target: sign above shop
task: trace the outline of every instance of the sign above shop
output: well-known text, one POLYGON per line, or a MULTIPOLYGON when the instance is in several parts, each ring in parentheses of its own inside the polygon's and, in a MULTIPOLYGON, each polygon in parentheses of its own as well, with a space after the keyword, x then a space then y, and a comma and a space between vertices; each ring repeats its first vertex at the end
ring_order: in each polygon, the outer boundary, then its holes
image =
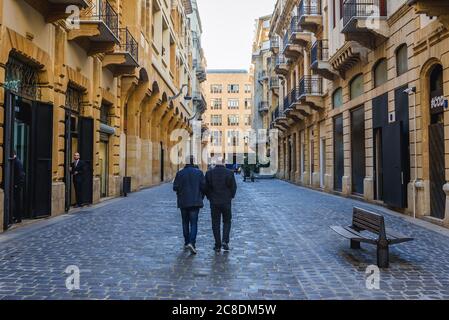
POLYGON ((436 96, 431 99, 430 105, 431 113, 439 113, 445 111, 443 110, 448 108, 448 100, 443 96, 436 96))

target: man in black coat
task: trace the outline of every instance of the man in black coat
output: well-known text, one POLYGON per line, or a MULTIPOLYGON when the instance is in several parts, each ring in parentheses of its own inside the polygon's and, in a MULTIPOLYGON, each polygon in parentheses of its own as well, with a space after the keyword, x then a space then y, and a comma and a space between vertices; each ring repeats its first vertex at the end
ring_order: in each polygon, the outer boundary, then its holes
POLYGON ((215 240, 215 245, 214 250, 220 253, 222 246, 225 251, 229 251, 229 246, 232 215, 232 200, 236 196, 237 187, 233 171, 229 170, 225 167, 223 158, 218 158, 218 163, 214 168, 209 170, 206 174, 206 182, 207 196, 210 202, 211 207, 212 227, 215 240), (223 236, 221 239, 221 219, 223 216, 223 236))
POLYGON ((15 223, 22 223, 22 209, 23 211, 22 205, 23 201, 22 200, 22 192, 25 181, 25 173, 23 165, 19 158, 17 156, 15 151, 13 151, 13 155, 14 177, 14 187, 13 185, 14 190, 13 195, 14 193, 13 214, 13 219, 15 223))
POLYGON ((73 183, 75 190, 76 203, 76 207, 80 207, 84 205, 84 193, 83 189, 84 179, 86 171, 86 163, 80 159, 80 154, 75 152, 74 156, 74 160, 71 165, 70 170, 72 177, 73 183))
POLYGON ((205 194, 205 180, 203 172, 194 165, 194 157, 188 157, 186 166, 182 170, 178 172, 174 181, 173 188, 177 195, 177 202, 178 206, 181 210, 182 218, 184 241, 185 249, 190 250, 192 254, 196 254, 196 240, 198 227, 198 217, 200 209, 204 206, 203 201, 205 194))

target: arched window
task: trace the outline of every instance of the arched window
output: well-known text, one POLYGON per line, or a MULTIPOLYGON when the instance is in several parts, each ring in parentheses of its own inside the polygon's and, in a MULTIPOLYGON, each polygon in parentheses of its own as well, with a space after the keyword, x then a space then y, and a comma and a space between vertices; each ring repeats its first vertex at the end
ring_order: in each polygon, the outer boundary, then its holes
POLYGON ((403 74, 408 71, 408 60, 407 45, 405 44, 401 44, 396 51, 396 57, 397 75, 399 76, 403 74))
POLYGON ((352 79, 350 83, 350 98, 351 100, 356 98, 360 96, 364 93, 363 82, 363 74, 359 74, 352 79))
POLYGON ((343 104, 343 91, 341 87, 339 88, 337 88, 334 92, 332 98, 333 103, 333 107, 334 109, 342 106, 343 104))
POLYGON ((387 61, 384 57, 384 59, 379 60, 375 65, 373 69, 374 83, 374 87, 377 87, 387 82, 388 78, 387 73, 387 61))

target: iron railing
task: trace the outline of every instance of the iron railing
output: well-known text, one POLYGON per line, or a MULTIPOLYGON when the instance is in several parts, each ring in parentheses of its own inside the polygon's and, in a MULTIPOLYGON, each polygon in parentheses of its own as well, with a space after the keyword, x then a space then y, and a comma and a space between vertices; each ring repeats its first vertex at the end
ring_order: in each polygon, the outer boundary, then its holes
POLYGON ((321 0, 302 0, 299 5, 298 8, 298 17, 300 17, 308 15, 320 15, 322 14, 321 5, 321 0))
POLYGON ((270 88, 279 88, 279 78, 277 77, 271 77, 270 80, 270 88))
POLYGON ((259 104, 259 112, 265 112, 269 110, 269 108, 268 101, 260 101, 259 104))
POLYGON ((132 35, 127 27, 123 28, 120 28, 119 30, 120 50, 129 53, 135 61, 137 64, 138 62, 138 44, 134 37, 132 35))
POLYGON ((270 39, 270 50, 277 49, 279 49, 279 37, 277 36, 272 36, 270 39))
POLYGON ((305 96, 311 95, 315 95, 319 96, 323 94, 323 81, 321 76, 317 75, 310 75, 308 76, 304 76, 300 81, 298 91, 298 98, 305 96))
POLYGON ((276 67, 280 66, 282 64, 286 64, 287 62, 285 56, 281 54, 280 54, 276 56, 276 67))
POLYGON ((118 15, 110 3, 106 0, 91 0, 88 8, 86 8, 83 16, 81 20, 85 19, 90 20, 96 20, 104 22, 105 24, 116 37, 119 38, 119 20, 118 15))
POLYGON ((329 57, 328 40, 317 40, 313 45, 311 49, 311 66, 319 61, 327 61, 329 57))
POLYGON ((352 18, 359 17, 366 17, 375 18, 386 17, 387 15, 386 0, 346 0, 343 5, 343 23, 345 27, 348 24, 352 18))

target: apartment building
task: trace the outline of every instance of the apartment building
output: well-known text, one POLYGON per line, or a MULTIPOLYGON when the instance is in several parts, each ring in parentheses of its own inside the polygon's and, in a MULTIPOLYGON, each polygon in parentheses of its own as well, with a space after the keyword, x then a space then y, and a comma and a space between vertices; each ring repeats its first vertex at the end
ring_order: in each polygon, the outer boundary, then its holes
POLYGON ((279 152, 279 177, 303 185, 388 206, 400 212, 449 227, 449 207, 447 203, 449 192, 449 157, 447 151, 449 143, 447 107, 449 91, 448 19, 449 3, 440 1, 408 0, 278 0, 270 22, 271 50, 275 57, 266 71, 280 79, 279 105, 274 101, 270 101, 271 127, 279 129, 281 133, 279 152))
POLYGON ((220 155, 224 157, 229 164, 242 164, 245 154, 249 152, 249 132, 252 126, 252 94, 253 88, 251 74, 245 70, 207 70, 207 80, 204 84, 204 90, 208 107, 204 115, 204 120, 209 129, 208 155, 211 157, 220 155))
POLYGON ((89 167, 84 187, 87 203, 97 203, 103 198, 120 196, 124 189, 123 177, 130 177, 131 189, 137 190, 171 180, 178 167, 169 160, 170 149, 175 145, 168 137, 174 128, 184 128, 191 131, 190 119, 201 116, 205 101, 190 98, 194 90, 198 91, 201 86, 192 87, 204 77, 194 69, 193 53, 202 64, 204 60, 200 47, 193 51, 193 40, 201 37, 201 30, 191 30, 192 16, 199 16, 195 0, 182 0, 0 0, 0 48, 1 52, 0 75, 0 141, 1 159, 0 222, 5 230, 9 227, 14 209, 14 177, 12 159, 14 149, 24 165, 26 179, 22 194, 23 216, 28 219, 58 215, 68 211, 74 203, 74 192, 69 169, 74 152, 78 152, 89 167))

